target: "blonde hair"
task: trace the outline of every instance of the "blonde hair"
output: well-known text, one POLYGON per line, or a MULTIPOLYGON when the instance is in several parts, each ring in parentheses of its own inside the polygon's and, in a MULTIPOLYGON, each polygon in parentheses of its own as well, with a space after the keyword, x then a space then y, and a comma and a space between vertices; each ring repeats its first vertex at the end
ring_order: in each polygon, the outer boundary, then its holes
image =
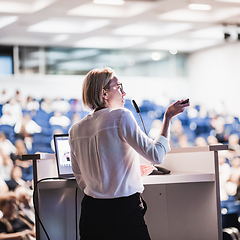
POLYGON ((114 77, 114 70, 108 67, 104 68, 100 68, 94 69, 89 72, 84 80, 83 84, 82 93, 82 98, 83 104, 87 106, 92 110, 99 108, 104 107, 105 103, 103 98, 102 97, 102 89, 106 89, 105 90, 109 89, 111 79, 114 77))

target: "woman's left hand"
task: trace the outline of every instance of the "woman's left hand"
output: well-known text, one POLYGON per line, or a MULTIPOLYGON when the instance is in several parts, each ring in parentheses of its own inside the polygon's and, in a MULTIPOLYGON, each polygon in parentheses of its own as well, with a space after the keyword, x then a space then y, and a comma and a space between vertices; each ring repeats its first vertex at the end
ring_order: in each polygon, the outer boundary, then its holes
POLYGON ((154 170, 154 166, 150 165, 147 165, 143 164, 141 165, 140 166, 141 176, 143 177, 148 175, 154 170))

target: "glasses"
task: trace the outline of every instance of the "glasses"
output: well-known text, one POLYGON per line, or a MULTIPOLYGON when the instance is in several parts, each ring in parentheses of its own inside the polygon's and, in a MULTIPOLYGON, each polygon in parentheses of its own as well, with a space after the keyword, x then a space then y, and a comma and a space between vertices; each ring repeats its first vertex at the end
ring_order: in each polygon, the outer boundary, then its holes
MULTIPOLYGON (((117 86, 119 90, 120 88, 120 90, 122 94, 124 90, 123 89, 123 84, 122 83, 118 83, 117 86)), ((107 90, 111 89, 110 88, 110 82, 102 89, 107 90)))
POLYGON ((121 87, 119 88, 122 93, 123 93, 124 89, 123 91, 123 84, 122 83, 118 83, 117 86, 121 87))

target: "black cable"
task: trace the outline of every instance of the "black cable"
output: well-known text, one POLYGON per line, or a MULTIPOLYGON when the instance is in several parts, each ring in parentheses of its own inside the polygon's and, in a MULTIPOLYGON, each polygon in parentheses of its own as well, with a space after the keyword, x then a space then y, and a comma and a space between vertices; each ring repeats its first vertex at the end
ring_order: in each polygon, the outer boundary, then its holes
POLYGON ((77 198, 78 188, 76 188, 75 195, 75 218, 76 232, 76 240, 78 239, 78 227, 77 224, 78 226, 77 213, 77 198))
POLYGON ((35 213, 38 220, 44 231, 46 235, 48 240, 50 240, 50 238, 41 220, 40 219, 39 215, 36 209, 35 200, 35 194, 37 186, 40 182, 47 180, 58 180, 63 178, 44 178, 39 180, 38 180, 34 186, 33 195, 33 200, 35 213))

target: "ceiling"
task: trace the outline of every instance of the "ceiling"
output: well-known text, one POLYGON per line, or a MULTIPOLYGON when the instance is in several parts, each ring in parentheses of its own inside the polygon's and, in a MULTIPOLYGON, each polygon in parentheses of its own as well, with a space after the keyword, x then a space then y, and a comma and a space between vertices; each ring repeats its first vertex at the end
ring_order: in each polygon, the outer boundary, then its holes
POLYGON ((237 41, 238 27, 240 23, 240 0, 147 0, 125 0, 124 4, 120 5, 111 5, 119 0, 110 0, 110 4, 99 4, 93 3, 93 0, 0 0, 0 45, 48 46, 93 48, 168 50, 174 52, 191 52, 211 47, 229 42, 237 41), (193 10, 189 8, 189 4, 206 4, 200 7, 212 8, 209 10, 193 10), (226 40, 224 37, 224 32, 228 32, 231 36, 226 40))

